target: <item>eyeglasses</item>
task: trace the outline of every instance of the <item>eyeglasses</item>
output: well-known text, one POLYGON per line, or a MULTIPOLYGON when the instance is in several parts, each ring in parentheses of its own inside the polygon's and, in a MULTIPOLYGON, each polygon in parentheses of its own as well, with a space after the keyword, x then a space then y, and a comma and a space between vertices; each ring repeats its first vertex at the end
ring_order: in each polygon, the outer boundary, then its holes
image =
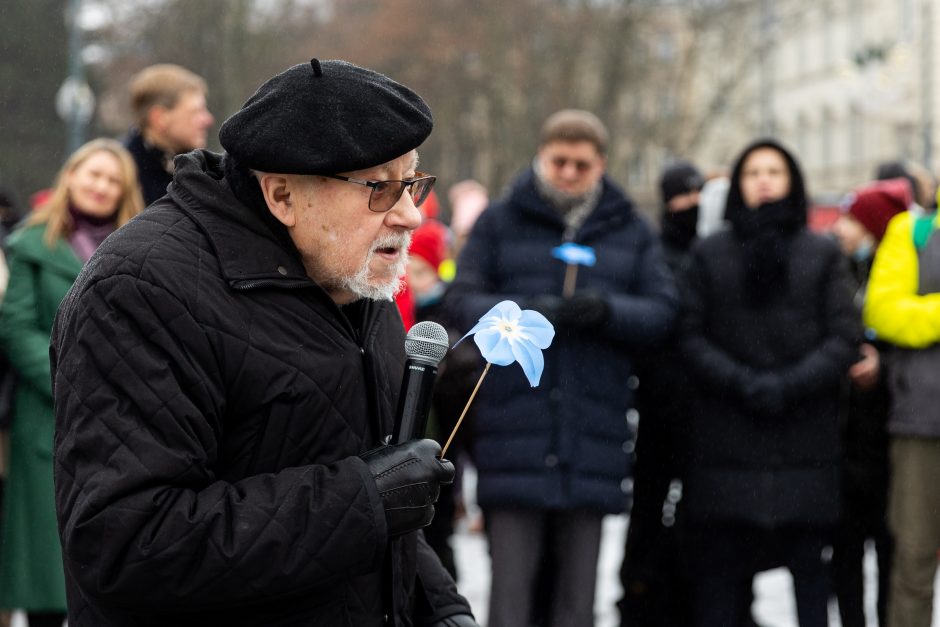
POLYGON ((551 158, 551 162, 554 167, 558 169, 564 169, 570 162, 580 174, 586 172, 594 165, 591 162, 583 160, 573 159, 559 156, 551 158))
POLYGON ((397 203, 404 191, 408 188, 415 207, 419 206, 426 200, 436 181, 436 177, 425 173, 416 172, 416 177, 409 180, 396 180, 372 181, 353 178, 340 175, 321 175, 327 177, 361 185, 371 188, 368 208, 374 212, 387 212, 397 203))

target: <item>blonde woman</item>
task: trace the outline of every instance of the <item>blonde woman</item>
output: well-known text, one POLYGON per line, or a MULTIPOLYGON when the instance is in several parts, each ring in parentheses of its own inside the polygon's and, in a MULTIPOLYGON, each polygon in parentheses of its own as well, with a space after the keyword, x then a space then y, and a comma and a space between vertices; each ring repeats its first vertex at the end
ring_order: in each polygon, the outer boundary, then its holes
POLYGON ((111 233, 143 209, 134 162, 128 152, 115 140, 97 138, 76 150, 61 169, 51 195, 8 240, 9 285, 0 312, 0 343, 18 376, 10 439, 10 464, 0 544, 0 608, 26 610, 30 627, 62 626, 66 608, 62 563, 54 507, 52 459, 54 421, 48 347, 53 320, 58 306, 85 263, 100 243, 111 233))

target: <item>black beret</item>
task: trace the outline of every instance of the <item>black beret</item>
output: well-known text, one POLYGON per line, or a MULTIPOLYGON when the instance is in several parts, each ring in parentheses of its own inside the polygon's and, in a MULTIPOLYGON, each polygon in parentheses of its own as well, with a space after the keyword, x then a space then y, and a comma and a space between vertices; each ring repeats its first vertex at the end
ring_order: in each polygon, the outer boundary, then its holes
POLYGON ((222 147, 243 166, 264 172, 290 174, 333 174, 370 168, 388 162, 418 147, 431 132, 433 124, 430 108, 415 92, 381 74, 341 60, 313 61, 296 65, 266 81, 238 111, 223 123, 219 136, 222 147))

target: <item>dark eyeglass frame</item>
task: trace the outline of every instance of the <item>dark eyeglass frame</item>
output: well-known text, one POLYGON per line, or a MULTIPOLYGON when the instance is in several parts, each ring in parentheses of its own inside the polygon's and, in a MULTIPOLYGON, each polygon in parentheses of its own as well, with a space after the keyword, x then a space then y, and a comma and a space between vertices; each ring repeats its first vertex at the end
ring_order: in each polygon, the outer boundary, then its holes
POLYGON ((404 180, 383 180, 379 181, 359 179, 340 175, 320 175, 326 177, 365 186, 370 188, 370 194, 368 206, 371 212, 384 213, 392 209, 399 200, 407 188, 416 207, 421 205, 428 197, 436 181, 436 176, 421 172, 416 172, 415 178, 404 180), (388 197, 392 200, 384 200, 383 205, 388 203, 388 207, 382 206, 374 207, 373 202, 376 197, 376 191, 382 192, 381 187, 398 183, 398 190, 388 197), (416 184, 427 186, 419 188, 419 193, 417 197, 411 192, 416 184))
POLYGON ((570 163, 574 166, 578 173, 584 173, 593 167, 594 164, 588 161, 579 159, 574 159, 562 156, 555 156, 550 159, 552 166, 558 169, 563 169, 570 163))

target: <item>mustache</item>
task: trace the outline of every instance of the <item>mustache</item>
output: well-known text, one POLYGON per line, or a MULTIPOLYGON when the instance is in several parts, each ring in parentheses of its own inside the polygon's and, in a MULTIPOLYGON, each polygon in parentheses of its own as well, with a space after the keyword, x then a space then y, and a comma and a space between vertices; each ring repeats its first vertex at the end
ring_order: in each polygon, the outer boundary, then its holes
POLYGON ((388 233, 378 237, 373 244, 372 251, 384 248, 395 248, 403 251, 407 251, 412 240, 412 235, 410 231, 403 233, 388 233))

